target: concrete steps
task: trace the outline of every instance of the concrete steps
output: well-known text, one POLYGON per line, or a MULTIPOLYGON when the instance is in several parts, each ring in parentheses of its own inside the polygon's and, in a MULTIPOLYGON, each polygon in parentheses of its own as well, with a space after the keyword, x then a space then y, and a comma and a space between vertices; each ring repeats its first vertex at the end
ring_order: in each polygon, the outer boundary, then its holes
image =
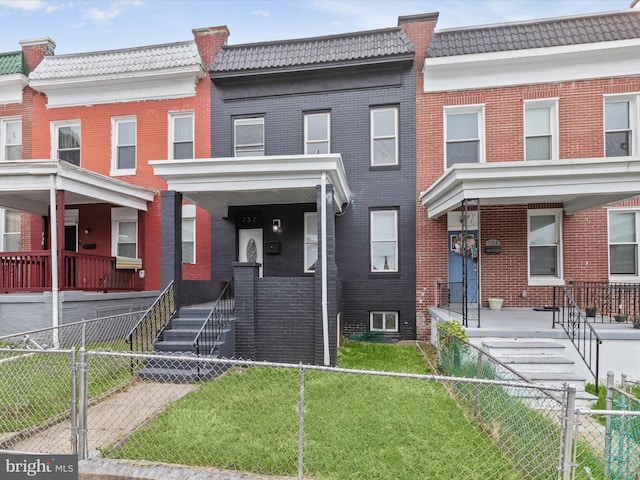
POLYGON ((586 378, 577 372, 576 363, 565 355, 565 346, 552 339, 528 339, 512 338, 510 339, 488 339, 482 341, 482 349, 491 355, 500 362, 508 366, 533 383, 551 386, 560 386, 564 384, 573 384, 576 388, 576 402, 581 406, 588 406, 598 399, 585 391, 586 378))

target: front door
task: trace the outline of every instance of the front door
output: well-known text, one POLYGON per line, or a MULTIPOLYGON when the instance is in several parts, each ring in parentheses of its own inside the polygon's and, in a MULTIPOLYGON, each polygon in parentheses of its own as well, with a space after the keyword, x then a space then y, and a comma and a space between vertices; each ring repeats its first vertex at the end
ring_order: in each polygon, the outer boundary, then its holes
POLYGON ((259 273, 259 277, 263 277, 263 232, 261 228, 257 228, 253 229, 238 229, 238 262, 254 262, 260 264, 259 273))
MULTIPOLYGON (((64 288, 77 288, 76 273, 76 257, 65 256, 64 288)), ((64 251, 77 252, 78 240, 78 233, 76 223, 71 225, 65 225, 64 251)))
POLYGON ((467 231, 467 241, 461 240, 462 231, 449 231, 448 275, 449 287, 449 300, 451 304, 462 304, 464 299, 463 284, 463 258, 467 263, 467 304, 472 306, 478 303, 478 273, 477 260, 472 254, 472 246, 477 248, 477 231, 467 231), (467 255, 463 257, 461 250, 467 244, 467 255))

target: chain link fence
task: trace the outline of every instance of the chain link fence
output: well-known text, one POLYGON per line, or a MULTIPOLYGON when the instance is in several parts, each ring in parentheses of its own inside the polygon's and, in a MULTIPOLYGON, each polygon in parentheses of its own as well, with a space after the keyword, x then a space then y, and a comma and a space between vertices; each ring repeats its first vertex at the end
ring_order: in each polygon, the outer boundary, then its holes
POLYGON ((617 398, 622 411, 613 411, 609 444, 606 427, 597 418, 603 412, 575 409, 575 391, 565 386, 544 388, 527 382, 483 352, 461 342, 441 347, 441 361, 445 375, 423 375, 349 370, 337 368, 165 355, 152 355, 89 349, 51 350, 0 347, 0 451, 34 452, 148 461, 300 478, 363 479, 569 479, 634 478, 630 472, 637 472, 638 401, 621 388, 617 398), (613 456, 625 448, 625 457, 613 456))

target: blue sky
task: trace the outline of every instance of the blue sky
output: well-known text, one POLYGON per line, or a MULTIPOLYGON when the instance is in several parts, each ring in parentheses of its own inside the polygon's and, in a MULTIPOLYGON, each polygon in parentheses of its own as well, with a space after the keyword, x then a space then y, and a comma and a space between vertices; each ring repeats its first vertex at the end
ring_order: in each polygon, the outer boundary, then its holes
POLYGON ((56 54, 107 50, 188 40, 193 39, 191 29, 226 25, 231 33, 228 44, 236 44, 326 35, 396 26, 398 16, 434 12, 440 12, 438 28, 446 28, 628 9, 633 0, 321 0, 83 0, 0 0, 0 52, 20 50, 19 40, 49 37, 57 43, 56 54))

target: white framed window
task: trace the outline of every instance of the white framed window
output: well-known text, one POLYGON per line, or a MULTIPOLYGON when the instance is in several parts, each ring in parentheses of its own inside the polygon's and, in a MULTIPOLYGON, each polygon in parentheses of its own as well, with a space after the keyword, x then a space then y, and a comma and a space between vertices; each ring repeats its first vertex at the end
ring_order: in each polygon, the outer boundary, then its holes
POLYGON ((196 244, 196 206, 191 204, 182 206, 182 264, 196 264, 196 252, 195 248, 196 244))
POLYGON ((54 153, 53 158, 65 161, 80 167, 81 157, 81 123, 77 120, 73 121, 57 122, 52 123, 52 142, 54 153))
POLYGON ((558 124, 557 120, 558 116, 557 112, 558 108, 556 99, 545 100, 525 101, 524 106, 525 157, 526 161, 535 160, 555 160, 559 158, 558 147, 558 124))
POLYGON ((194 159, 194 112, 177 112, 169 114, 169 159, 194 159))
POLYGON ((398 211, 394 210, 372 210, 370 213, 370 230, 371 272, 398 272, 398 225, 397 221, 398 211))
POLYGON ((316 269, 316 264, 318 257, 318 243, 317 212, 304 212, 304 273, 313 273, 316 269))
POLYGON ((562 260, 562 209, 541 209, 528 211, 528 251, 529 285, 553 285, 562 284, 563 273, 562 260))
POLYGON ((112 231, 112 255, 116 256, 132 258, 138 258, 138 212, 134 209, 126 207, 115 207, 111 209, 112 231))
POLYGON ((320 113, 306 113, 304 116, 304 132, 305 154, 325 154, 330 153, 330 115, 327 111, 320 113))
POLYGON ((640 150, 640 145, 638 125, 640 124, 639 95, 623 95, 605 96, 604 113, 605 156, 609 157, 628 156, 637 155, 640 150))
POLYGON ((397 332, 398 330, 398 316, 399 316, 397 311, 371 311, 370 314, 370 330, 374 331, 397 332))
POLYGON ((638 245, 638 225, 640 225, 640 210, 631 210, 613 209, 609 211, 609 223, 608 227, 609 245, 609 275, 612 280, 637 280, 640 270, 639 266, 638 245))
POLYGON ((16 252, 21 250, 21 214, 17 211, 0 209, 0 235, 1 233, 0 251, 9 252, 16 252))
POLYGON ((264 126, 264 117, 252 117, 250 118, 238 118, 234 119, 234 156, 238 157, 251 156, 265 156, 264 126))
POLYGON ((483 163, 485 159, 484 105, 470 105, 468 106, 444 107, 445 165, 446 169, 457 163, 483 163))
POLYGON ((371 108, 370 113, 371 145, 371 166, 383 166, 398 165, 399 161, 398 128, 398 107, 385 107, 383 108, 371 108))
POLYGON ((136 164, 137 124, 136 117, 112 117, 112 175, 126 175, 135 174, 136 164))
POLYGON ((0 119, 0 144, 1 148, 0 155, 0 160, 17 160, 22 159, 22 120, 19 118, 4 118, 0 119))

